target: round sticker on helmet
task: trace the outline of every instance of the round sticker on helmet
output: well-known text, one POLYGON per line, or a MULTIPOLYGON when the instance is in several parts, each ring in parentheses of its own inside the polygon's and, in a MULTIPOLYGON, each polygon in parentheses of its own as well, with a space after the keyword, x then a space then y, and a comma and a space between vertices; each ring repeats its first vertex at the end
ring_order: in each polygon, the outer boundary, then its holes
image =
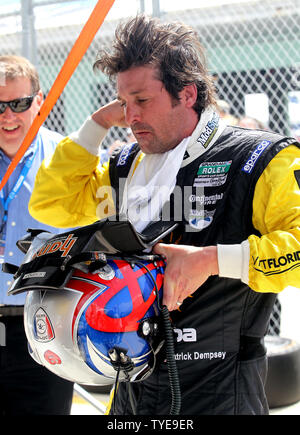
POLYGON ((60 357, 52 351, 48 350, 44 353, 44 357, 47 362, 52 365, 61 364, 62 362, 60 357))
POLYGON ((115 272, 113 268, 109 265, 106 265, 98 271, 98 276, 104 280, 112 280, 115 276, 115 272))

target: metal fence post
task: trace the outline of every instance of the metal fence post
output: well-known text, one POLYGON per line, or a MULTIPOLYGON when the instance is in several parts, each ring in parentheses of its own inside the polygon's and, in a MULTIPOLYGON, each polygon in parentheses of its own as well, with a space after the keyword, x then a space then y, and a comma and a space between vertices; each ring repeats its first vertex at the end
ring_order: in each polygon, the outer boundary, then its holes
POLYGON ((152 0, 152 15, 155 17, 160 17, 160 0, 152 0))
POLYGON ((140 0, 140 12, 143 13, 145 12, 145 0, 140 0))
POLYGON ((22 55, 31 61, 35 65, 37 65, 37 57, 36 40, 34 20, 34 10, 32 0, 21 0, 21 10, 22 32, 22 55))

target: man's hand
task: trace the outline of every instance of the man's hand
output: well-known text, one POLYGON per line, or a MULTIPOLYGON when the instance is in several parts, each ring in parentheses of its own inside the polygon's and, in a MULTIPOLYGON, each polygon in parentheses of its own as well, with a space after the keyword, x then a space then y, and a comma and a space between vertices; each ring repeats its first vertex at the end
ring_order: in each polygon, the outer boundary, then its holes
POLYGON ((161 255, 165 258, 167 263, 164 278, 163 304, 167 306, 170 311, 178 309, 180 305, 187 297, 195 292, 207 279, 210 275, 218 275, 219 271, 218 267, 217 246, 199 247, 180 245, 170 245, 159 243, 153 249, 154 253, 161 255))
POLYGON ((125 121, 124 110, 121 106, 119 100, 115 100, 98 109, 92 116, 92 119, 104 128, 108 129, 114 126, 119 127, 128 127, 128 125, 125 121))

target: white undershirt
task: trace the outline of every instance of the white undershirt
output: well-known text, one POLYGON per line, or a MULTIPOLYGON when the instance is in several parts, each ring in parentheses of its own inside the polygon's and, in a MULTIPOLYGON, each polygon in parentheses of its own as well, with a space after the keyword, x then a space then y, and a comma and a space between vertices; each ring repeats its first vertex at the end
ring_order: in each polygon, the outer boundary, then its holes
MULTIPOLYGON (((193 133, 189 138, 185 138, 175 149, 170 152, 158 155, 153 155, 146 159, 144 157, 137 167, 131 181, 126 187, 127 196, 130 202, 123 198, 122 208, 125 210, 135 206, 135 214, 140 211, 142 219, 140 223, 136 223, 136 230, 141 232, 140 228, 145 228, 144 223, 155 220, 159 215, 162 206, 168 198, 170 193, 174 188, 177 174, 180 168, 186 165, 210 148, 220 135, 225 127, 224 123, 220 120, 220 124, 218 130, 207 148, 199 146, 197 140, 203 132, 213 112, 210 107, 202 114, 199 122, 193 133), (185 149, 190 157, 183 159, 185 149), (149 196, 150 198, 151 207, 149 210, 146 206, 149 202, 149 196), (142 186, 145 188, 138 190, 137 186, 142 186), (140 208, 136 209, 138 202, 140 202, 140 208), (150 192, 154 195, 152 199, 150 192)), ((250 249, 248 240, 244 240, 241 244, 229 245, 217 245, 218 251, 219 276, 240 279, 247 284, 249 280, 248 272, 249 268, 250 249)), ((108 131, 89 117, 79 130, 73 133, 69 137, 73 141, 84 148, 90 153, 96 156, 100 155, 101 145, 108 131)))

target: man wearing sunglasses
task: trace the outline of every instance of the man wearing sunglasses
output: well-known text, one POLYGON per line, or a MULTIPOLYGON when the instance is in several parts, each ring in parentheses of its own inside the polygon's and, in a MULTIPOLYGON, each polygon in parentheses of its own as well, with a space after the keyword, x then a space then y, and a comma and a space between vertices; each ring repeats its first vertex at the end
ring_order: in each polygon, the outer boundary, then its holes
MULTIPOLYGON (((23 324, 24 295, 7 296, 7 291, 12 280, 12 275, 5 273, 0 269, 0 416, 9 415, 41 415, 69 414, 71 409, 73 390, 73 384, 55 376, 33 360, 29 354, 23 324)), ((0 194, 0 267, 3 262, 19 265, 23 259, 23 255, 16 246, 16 242, 25 235, 28 228, 44 229, 51 232, 58 232, 58 230, 40 223, 31 217, 28 212, 28 204, 34 184, 36 173, 42 161, 53 152, 57 144, 61 139, 61 135, 41 127, 38 133, 0 194)), ((40 88, 38 73, 32 64, 26 58, 15 56, 0 56, 0 177, 3 177, 12 159, 16 154, 43 102, 43 94, 40 88)))

